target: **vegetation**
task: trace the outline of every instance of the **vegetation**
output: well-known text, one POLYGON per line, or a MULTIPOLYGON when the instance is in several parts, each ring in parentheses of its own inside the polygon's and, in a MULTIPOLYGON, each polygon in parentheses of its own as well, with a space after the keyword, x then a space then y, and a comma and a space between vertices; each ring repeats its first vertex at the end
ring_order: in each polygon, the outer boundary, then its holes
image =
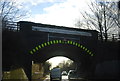
POLYGON ((7 27, 8 29, 9 26, 6 26, 10 24, 10 22, 14 22, 19 20, 25 17, 28 12, 29 11, 24 10, 20 8, 22 6, 22 2, 21 5, 19 2, 18 4, 16 0, 0 0, 0 19, 2 24, 2 28, 5 29, 7 27))
POLYGON ((49 74, 51 65, 51 63, 47 61, 43 64, 44 70, 44 76, 49 74))
POLYGON ((75 68, 75 63, 71 60, 66 60, 68 61, 63 61, 57 65, 61 68, 62 71, 67 71, 67 72, 72 69, 73 71, 75 68))
POLYGON ((18 68, 16 69, 4 72, 3 73, 3 81, 6 81, 6 79, 9 79, 7 80, 12 79, 10 80, 15 79, 13 80, 18 79, 20 81, 25 81, 23 80, 28 81, 28 79, 23 69, 22 68, 18 68))
POLYGON ((120 22, 119 24, 120 18, 119 19, 120 15, 117 7, 117 3, 115 2, 99 2, 95 1, 97 2, 91 2, 90 6, 89 4, 88 6, 91 12, 86 11, 82 12, 81 13, 84 19, 85 20, 80 21, 79 19, 76 23, 76 26, 81 27, 79 28, 87 27, 87 28, 92 30, 95 29, 100 32, 99 35, 100 39, 103 41, 104 38, 106 42, 108 39, 109 33, 110 35, 114 34, 117 34, 118 32, 118 28, 120 28, 120 22))

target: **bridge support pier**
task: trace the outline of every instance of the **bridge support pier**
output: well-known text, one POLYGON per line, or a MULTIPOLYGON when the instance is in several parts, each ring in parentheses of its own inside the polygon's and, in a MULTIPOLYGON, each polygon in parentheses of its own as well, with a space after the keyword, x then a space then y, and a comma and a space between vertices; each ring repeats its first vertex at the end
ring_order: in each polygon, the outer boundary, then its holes
POLYGON ((30 63, 26 63, 25 67, 24 65, 24 70, 29 80, 30 81, 32 81, 32 63, 28 62, 30 63))
POLYGON ((32 81, 32 63, 31 58, 26 58, 24 61, 23 67, 25 72, 27 76, 29 81, 32 81))

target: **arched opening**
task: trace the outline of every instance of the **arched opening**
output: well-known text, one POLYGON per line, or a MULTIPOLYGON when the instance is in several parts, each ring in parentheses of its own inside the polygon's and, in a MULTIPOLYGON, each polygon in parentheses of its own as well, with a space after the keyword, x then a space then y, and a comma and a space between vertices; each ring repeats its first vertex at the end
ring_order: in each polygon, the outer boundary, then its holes
POLYGON ((46 60, 45 62, 41 63, 35 62, 37 63, 33 62, 32 63, 32 79, 45 79, 42 77, 46 77, 50 79, 50 75, 49 77, 50 73, 50 70, 56 67, 59 67, 61 70, 61 72, 66 71, 67 73, 71 70, 75 70, 76 72, 77 68, 77 65, 75 61, 67 57, 63 56, 54 56, 56 57, 52 57, 46 60))
POLYGON ((63 56, 55 56, 57 57, 53 57, 47 60, 46 62, 52 63, 51 64, 50 70, 57 66, 58 66, 62 69, 64 70, 68 69, 67 67, 71 67, 72 66, 69 66, 73 64, 72 68, 70 68, 70 69, 74 69, 76 68, 75 63, 73 60, 63 56), (66 68, 67 69, 63 69, 65 68, 66 66, 66 68))
MULTIPOLYGON (((26 74, 25 77, 27 74, 30 79, 32 74, 32 78, 33 79, 42 79, 40 78, 45 76, 43 75, 45 75, 43 71, 45 69, 43 68, 44 64, 43 62, 44 62, 50 58, 57 56, 64 56, 69 58, 73 60, 78 63, 81 62, 82 69, 79 68, 80 72, 82 72, 83 75, 84 73, 83 77, 84 76, 87 74, 88 74, 89 69, 88 66, 90 66, 92 61, 92 59, 94 56, 94 55, 89 49, 78 43, 70 41, 55 40, 45 43, 43 43, 39 45, 33 49, 31 49, 33 50, 28 52, 30 52, 29 56, 30 54, 30 58, 31 56, 33 61, 34 59, 32 67, 33 69, 34 67, 37 68, 34 72, 32 68, 32 73, 31 72, 31 60, 29 57, 30 61, 26 61, 24 64, 25 71, 24 73, 22 68, 20 72, 22 72, 24 75, 26 71, 26 74)), ((12 75, 14 75, 13 73, 12 75)))
MULTIPOLYGON (((42 78, 43 77, 46 75, 49 75, 49 72, 52 68, 56 66, 54 65, 50 68, 49 69, 48 73, 47 71, 46 73, 42 70, 44 70, 44 67, 46 64, 50 66, 50 64, 51 64, 49 60, 52 58, 55 58, 56 56, 60 56, 58 57, 62 56, 70 59, 74 62, 76 66, 73 68, 67 68, 67 72, 72 69, 73 70, 77 70, 78 74, 75 74, 81 77, 84 77, 89 76, 87 75, 92 73, 90 72, 92 67, 91 66, 93 61, 92 61, 94 56, 92 52, 82 45, 75 42, 70 41, 54 40, 46 43, 42 43, 44 44, 39 45, 36 47, 31 51, 30 50, 30 54, 31 54, 33 59, 31 59, 35 62, 32 64, 36 64, 36 67, 41 66, 38 70, 42 72, 36 72, 31 74, 37 76, 39 73, 39 76, 36 78, 32 76, 33 78, 31 79, 40 79, 40 78, 40 74, 42 78)), ((61 64, 61 68, 63 66, 62 62, 61 64)), ((57 60, 53 60, 56 62, 57 62, 58 58, 57 60)), ((64 67, 62 71, 65 69, 64 67)))

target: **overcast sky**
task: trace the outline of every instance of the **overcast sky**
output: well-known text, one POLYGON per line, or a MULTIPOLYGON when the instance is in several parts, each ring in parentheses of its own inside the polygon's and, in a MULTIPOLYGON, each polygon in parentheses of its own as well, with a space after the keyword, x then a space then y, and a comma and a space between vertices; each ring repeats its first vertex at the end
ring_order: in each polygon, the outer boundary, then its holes
POLYGON ((61 56, 56 56, 58 57, 54 57, 47 60, 48 62, 52 63, 51 69, 55 67, 60 63, 64 61, 71 60, 69 58, 61 56))
POLYGON ((89 0, 21 0, 18 2, 24 2, 24 6, 18 6, 21 8, 28 10, 30 13, 30 17, 23 20, 30 21, 31 21, 39 23, 49 24, 63 26, 74 27, 74 25, 77 19, 81 19, 80 12, 81 11, 88 10, 87 4, 91 1, 89 0))
MULTIPOLYGON (((81 19, 82 21, 82 17, 80 13, 80 12, 87 11, 89 11, 89 9, 87 5, 92 1, 96 1, 94 0, 15 0, 20 3, 22 3, 20 2, 24 3, 24 6, 19 6, 19 8, 25 9, 29 11, 30 13, 30 14, 29 18, 25 18, 24 20, 26 21, 30 21, 38 23, 48 24, 55 25, 63 26, 74 27, 75 25, 75 23, 77 19, 81 19)), ((99 1, 106 1, 104 0, 96 0, 99 1)), ((114 0, 109 0, 112 1, 114 0)))

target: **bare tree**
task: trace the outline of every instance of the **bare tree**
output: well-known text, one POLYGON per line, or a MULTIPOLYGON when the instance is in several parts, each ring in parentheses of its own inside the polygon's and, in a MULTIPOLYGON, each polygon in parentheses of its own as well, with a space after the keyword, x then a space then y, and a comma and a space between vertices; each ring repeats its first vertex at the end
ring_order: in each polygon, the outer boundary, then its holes
POLYGON ((115 19, 119 19, 114 15, 116 14, 112 14, 110 10, 114 8, 115 8, 115 3, 113 7, 113 3, 103 2, 92 2, 90 3, 92 4, 88 5, 91 12, 92 13, 88 13, 86 10, 84 13, 81 13, 84 19, 85 20, 88 22, 85 22, 87 27, 88 25, 90 28, 94 28, 100 32, 100 39, 103 41, 104 38, 106 42, 108 39, 108 33, 111 33, 112 34, 115 29, 116 31, 117 26, 116 28, 117 25, 114 21, 113 17, 115 17, 115 19))
POLYGON ((116 2, 114 2, 110 5, 115 7, 111 8, 109 8, 110 12, 114 15, 110 16, 112 15, 107 15, 109 16, 113 19, 116 24, 117 28, 118 26, 118 33, 120 38, 120 1, 116 2))
POLYGON ((114 2, 113 1, 112 6, 114 6, 116 7, 109 10, 113 13, 111 14, 114 14, 114 16, 112 17, 114 20, 117 26, 120 28, 120 7, 119 9, 120 5, 120 1, 116 3, 114 2), (118 9, 117 7, 118 5, 118 9), (115 5, 116 5, 117 6, 115 6, 115 5))
POLYGON ((47 61, 46 61, 43 66, 44 68, 44 75, 50 74, 49 73, 51 67, 51 63, 47 61))
POLYGON ((62 71, 67 71, 67 72, 72 69, 75 69, 76 65, 75 64, 72 60, 66 60, 68 61, 63 61, 57 65, 61 68, 62 71))
POLYGON ((19 20, 26 16, 27 12, 27 11, 24 10, 19 8, 19 6, 22 6, 22 2, 21 4, 19 4, 14 0, 0 0, 0 18, 2 22, 2 27, 6 27, 6 25, 10 22, 8 21, 13 22, 14 22, 19 20))

